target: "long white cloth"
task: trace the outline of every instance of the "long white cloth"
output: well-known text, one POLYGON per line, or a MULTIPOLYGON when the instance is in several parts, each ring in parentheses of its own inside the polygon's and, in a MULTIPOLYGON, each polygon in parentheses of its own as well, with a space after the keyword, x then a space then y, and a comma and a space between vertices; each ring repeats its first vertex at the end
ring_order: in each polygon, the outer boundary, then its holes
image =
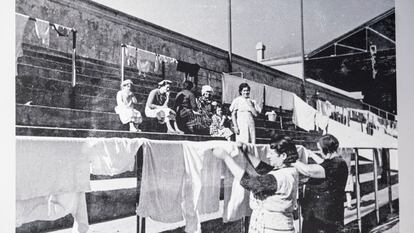
POLYGON ((268 106, 278 108, 281 106, 282 106, 282 90, 278 88, 267 85, 265 85, 265 102, 266 106, 268 106))
POLYGON ((146 139, 140 139, 136 138, 132 139, 128 138, 88 138, 83 145, 82 152, 84 155, 89 157, 90 161, 90 173, 96 175, 114 175, 129 171, 133 171, 135 166, 135 156, 139 148, 143 143, 146 139))
POLYGON ((304 101, 294 94, 293 95, 294 108, 293 111, 293 117, 292 121, 299 127, 307 131, 312 130, 314 130, 315 126, 315 116, 317 111, 307 104, 304 101))
POLYGON ((90 186, 89 161, 88 156, 82 153, 82 149, 83 139, 71 138, 37 137, 25 136, 16 136, 16 222, 18 225, 35 220, 53 220, 64 216, 70 213, 74 215, 75 221, 74 230, 81 232, 86 232, 88 228, 88 223, 84 191, 90 191, 90 186))

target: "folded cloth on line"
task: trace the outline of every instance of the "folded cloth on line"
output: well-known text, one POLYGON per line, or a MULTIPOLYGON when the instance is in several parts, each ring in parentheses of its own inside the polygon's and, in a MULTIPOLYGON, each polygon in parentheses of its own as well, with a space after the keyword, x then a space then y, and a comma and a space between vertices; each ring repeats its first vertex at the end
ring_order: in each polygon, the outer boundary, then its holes
POLYGON ((38 19, 36 19, 35 24, 35 31, 38 38, 41 39, 41 43, 44 45, 49 46, 50 36, 49 32, 50 26, 49 22, 44 20, 38 19))
POLYGON ((85 193, 83 192, 79 192, 75 193, 69 193, 50 195, 23 200, 16 200, 16 227, 20 227, 22 224, 38 220, 43 220, 50 221, 58 219, 70 214, 74 217, 74 223, 72 231, 82 233, 87 232, 89 228, 86 204, 85 193))
POLYGON ((135 166, 135 156, 138 150, 146 139, 142 139, 136 138, 132 139, 128 138, 88 138, 84 144, 82 149, 82 153, 90 157, 90 173, 96 175, 111 175, 111 176, 122 173, 128 171, 133 171, 135 166))
POLYGON ((85 139, 73 138, 41 137, 25 136, 16 136, 16 200, 23 200, 55 194, 78 192, 82 192, 90 190, 89 158, 87 154, 81 153, 85 139))

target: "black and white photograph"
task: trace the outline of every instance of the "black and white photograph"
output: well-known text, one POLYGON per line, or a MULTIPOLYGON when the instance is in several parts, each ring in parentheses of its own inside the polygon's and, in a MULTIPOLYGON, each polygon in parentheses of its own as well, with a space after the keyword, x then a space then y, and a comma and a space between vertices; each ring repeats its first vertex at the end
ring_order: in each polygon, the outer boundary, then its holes
POLYGON ((400 200, 401 180, 399 152, 400 100, 397 88, 398 67, 396 22, 400 17, 393 0, 119 0, 15 0, 13 16, 15 45, 13 105, 15 114, 13 126, 15 181, 13 228, 16 233, 52 232, 57 233, 152 233, 163 232, 180 233, 400 233, 400 200))

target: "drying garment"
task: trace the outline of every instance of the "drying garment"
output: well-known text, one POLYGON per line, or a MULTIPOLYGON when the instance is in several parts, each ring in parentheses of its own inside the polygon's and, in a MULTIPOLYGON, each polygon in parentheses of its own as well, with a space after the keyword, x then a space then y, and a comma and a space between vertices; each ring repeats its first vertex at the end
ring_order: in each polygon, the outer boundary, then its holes
POLYGON ((329 121, 329 117, 326 116, 319 112, 316 112, 315 117, 315 124, 317 127, 325 132, 327 131, 327 127, 329 127, 328 125, 329 121))
POLYGON ((82 153, 82 149, 85 139, 73 138, 40 137, 24 136, 16 136, 16 223, 21 224, 36 220, 51 220, 59 218, 71 213, 75 218, 75 223, 74 228, 81 232, 87 232, 88 228, 88 224, 85 197, 84 191, 90 191, 90 184, 89 161, 88 155, 82 153))
POLYGON ((303 129, 307 131, 314 130, 315 126, 315 115, 317 111, 307 104, 295 94, 293 94, 294 105, 293 114, 292 120, 294 124, 303 129))
POLYGON ((77 232, 81 233, 88 232, 89 227, 88 220, 86 203, 85 192, 79 192, 77 193, 71 193, 55 194, 23 200, 16 200, 16 227, 20 227, 22 224, 38 220, 51 221, 58 219, 70 214, 74 217, 74 224, 71 232, 77 232))
POLYGON ((291 110, 294 108, 294 100, 293 96, 296 95, 293 93, 288 91, 282 90, 282 109, 291 110))
POLYGON ((322 113, 323 115, 328 117, 331 116, 331 115, 335 108, 336 107, 329 102, 330 101, 325 101, 317 100, 317 108, 318 112, 322 113))
POLYGON ((176 64, 178 63, 177 59, 165 56, 166 55, 159 55, 159 58, 160 62, 163 62, 167 64, 176 64))
POLYGON ((199 65, 195 63, 196 64, 189 63, 179 60, 177 60, 178 64, 177 65, 177 71, 183 72, 187 74, 192 77, 197 77, 197 75, 199 71, 200 67, 199 65))
POLYGON ((136 47, 131 46, 127 45, 126 45, 125 49, 125 53, 126 61, 128 66, 135 66, 133 65, 137 64, 137 51, 136 47))
POLYGON ((48 47, 49 46, 50 36, 49 32, 50 26, 49 22, 44 20, 36 19, 35 24, 35 29, 37 37, 40 39, 42 44, 48 47))
POLYGON ((138 150, 145 140, 136 138, 132 139, 126 138, 88 138, 83 146, 82 153, 90 157, 90 173, 96 175, 109 175, 111 176, 123 173, 129 171, 133 171, 136 164, 135 159, 138 150))
POLYGON ((250 87, 250 98, 256 101, 257 105, 261 111, 262 108, 263 110, 264 96, 264 84, 259 83, 238 77, 238 76, 231 75, 229 74, 223 73, 222 78, 222 97, 223 103, 228 103, 228 104, 232 103, 233 100, 240 95, 238 89, 239 91, 239 85, 242 83, 247 83, 250 87))
POLYGON ((183 144, 185 168, 186 173, 185 178, 183 194, 183 214, 186 221, 185 232, 201 232, 200 214, 204 214, 217 212, 219 209, 221 172, 222 168, 222 160, 218 159, 212 155, 212 150, 217 145, 214 141, 204 142, 196 142, 184 141, 183 144))
POLYGON ((38 137, 30 136, 16 136, 16 200, 24 200, 54 194, 65 193, 82 192, 90 190, 89 158, 87 154, 81 153, 85 140, 80 138, 38 137))
POLYGON ((137 49, 137 67, 139 71, 139 75, 143 74, 144 77, 147 75, 145 74, 149 72, 151 68, 151 64, 156 62, 156 57, 155 53, 139 49, 137 49))
POLYGON ((278 88, 267 85, 265 85, 265 97, 264 101, 267 107, 268 106, 278 108, 282 106, 282 90, 278 88))
POLYGON ((155 58, 154 69, 154 71, 155 73, 159 71, 160 67, 160 66, 162 62, 160 59, 160 56, 157 54, 155 58))
POLYGON ((15 20, 16 25, 15 26, 15 38, 16 42, 15 44, 16 48, 15 52, 16 62, 16 75, 17 73, 17 58, 23 55, 22 45, 23 39, 24 30, 25 30, 27 23, 29 19, 29 16, 24 15, 16 13, 15 20))
POLYGON ((183 220, 181 207, 183 200, 182 192, 185 175, 185 166, 183 152, 183 144, 172 141, 168 141, 148 140, 143 143, 143 162, 141 184, 140 188, 139 203, 137 210, 137 214, 142 217, 149 217, 157 221, 169 223, 173 223, 183 220))
POLYGON ((61 25, 57 24, 53 24, 53 27, 56 32, 57 32, 58 36, 68 37, 69 35, 69 31, 70 33, 71 29, 61 25))

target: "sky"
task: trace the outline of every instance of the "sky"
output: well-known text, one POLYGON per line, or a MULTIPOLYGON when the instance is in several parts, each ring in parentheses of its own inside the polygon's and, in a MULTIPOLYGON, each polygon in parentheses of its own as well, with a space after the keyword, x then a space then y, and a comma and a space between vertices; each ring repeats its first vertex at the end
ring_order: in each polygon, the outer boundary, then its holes
MULTIPOLYGON (((232 52, 252 60, 256 60, 256 45, 260 40, 266 47, 265 58, 280 57, 301 53, 300 0, 231 0, 232 18, 232 52)), ((228 0, 107 0, 93 0, 99 3, 190 37, 223 49, 228 50, 228 0)), ((305 53, 309 52, 386 11, 395 6, 394 0, 304 0, 304 29, 305 53)))

